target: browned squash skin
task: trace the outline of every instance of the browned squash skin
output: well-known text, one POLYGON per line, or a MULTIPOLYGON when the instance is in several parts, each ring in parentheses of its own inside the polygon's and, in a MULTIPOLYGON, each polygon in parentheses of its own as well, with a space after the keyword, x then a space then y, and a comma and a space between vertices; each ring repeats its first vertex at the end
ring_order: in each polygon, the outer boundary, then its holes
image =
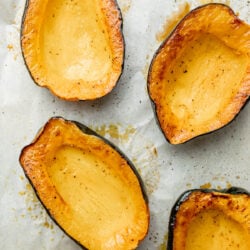
POLYGON ((237 16, 227 5, 212 3, 196 8, 183 18, 173 31, 160 46, 153 58, 149 69, 147 82, 148 92, 153 105, 157 121, 167 141, 173 144, 180 144, 200 135, 212 132, 228 124, 240 111, 247 102, 250 94, 250 26, 242 21, 237 16))
MULTIPOLYGON (((208 245, 210 250, 219 249, 214 246, 214 240, 218 235, 218 231, 222 237, 223 235, 223 224, 221 222, 226 219, 229 223, 233 222, 237 228, 241 227, 241 231, 240 235, 244 235, 245 239, 244 244, 248 241, 248 245, 240 245, 243 248, 238 248, 241 249, 249 249, 245 247, 250 245, 250 194, 244 189, 236 187, 232 187, 224 190, 208 189, 194 189, 184 192, 177 200, 171 211, 169 222, 169 229, 167 250, 176 250, 197 249, 197 245, 190 246, 190 238, 189 240, 189 246, 187 242, 191 234, 189 231, 194 230, 194 221, 200 219, 198 224, 203 231, 199 231, 199 227, 195 229, 199 235, 197 236, 202 238, 199 249, 207 249, 208 245), (211 223, 207 218, 213 220, 213 228, 217 229, 212 232, 209 228, 210 224, 206 224, 206 222, 211 223), (222 228, 216 228, 217 225, 222 228), (208 238, 209 242, 205 242, 208 238)), ((231 239, 235 239, 235 235, 231 235, 222 246, 226 249, 236 249, 240 246, 235 245, 235 242, 231 242, 231 248, 225 248, 231 239)), ((233 234, 235 228, 225 228, 228 232, 233 234)), ((192 239, 191 245, 193 243, 198 239, 192 239)), ((223 237, 219 240, 223 243, 223 237)), ((225 232, 224 236, 227 236, 225 232)))
POLYGON ((122 73, 124 64, 125 44, 123 36, 122 27, 123 22, 120 9, 116 0, 89 0, 85 1, 73 0, 74 1, 66 0, 27 0, 22 20, 21 31, 21 48, 25 64, 34 82, 39 86, 48 88, 55 96, 68 101, 89 100, 94 100, 102 97, 110 93, 117 84, 122 73), (87 15, 95 7, 98 9, 96 13, 87 15))
POLYGON ((147 234, 149 225, 149 212, 147 196, 140 176, 131 162, 117 147, 84 125, 75 121, 66 120, 60 117, 54 117, 49 120, 39 132, 32 143, 24 148, 20 155, 20 163, 26 175, 34 189, 39 199, 50 216, 64 232, 80 245, 86 249, 135 249, 147 234))

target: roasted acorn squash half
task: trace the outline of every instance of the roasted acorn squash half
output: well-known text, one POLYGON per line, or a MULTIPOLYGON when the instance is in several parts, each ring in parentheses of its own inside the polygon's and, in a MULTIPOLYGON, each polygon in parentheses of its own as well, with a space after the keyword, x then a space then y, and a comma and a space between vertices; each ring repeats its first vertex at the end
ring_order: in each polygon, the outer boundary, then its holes
POLYGON ((101 249, 106 250, 135 249, 148 232, 149 220, 149 210, 146 196, 141 179, 130 161, 112 144, 85 126, 76 122, 64 120, 63 118, 51 118, 42 129, 33 142, 22 150, 20 157, 20 162, 38 197, 41 201, 48 213, 65 232, 83 247, 92 250, 101 249))
POLYGON ((228 249, 233 250, 250 250, 250 194, 245 190, 237 187, 233 187, 226 190, 209 190, 202 189, 190 190, 181 195, 174 206, 170 215, 169 230, 168 250, 224 250, 228 249))
POLYGON ((82 1, 78 0, 27 0, 22 23, 21 34, 21 46, 26 65, 34 81, 40 86, 46 87, 57 96, 66 100, 92 100, 103 96, 110 92, 116 84, 122 72, 124 56, 124 41, 122 33, 122 19, 120 10, 115 0, 86 0, 82 1))
POLYGON ((193 10, 181 20, 174 30, 165 40, 157 51, 152 60, 148 75, 148 91, 154 107, 159 125, 165 136, 168 141, 173 144, 177 144, 185 142, 195 137, 218 129, 229 123, 240 111, 249 97, 250 93, 250 26, 239 19, 235 13, 226 5, 213 3, 202 6, 193 10))

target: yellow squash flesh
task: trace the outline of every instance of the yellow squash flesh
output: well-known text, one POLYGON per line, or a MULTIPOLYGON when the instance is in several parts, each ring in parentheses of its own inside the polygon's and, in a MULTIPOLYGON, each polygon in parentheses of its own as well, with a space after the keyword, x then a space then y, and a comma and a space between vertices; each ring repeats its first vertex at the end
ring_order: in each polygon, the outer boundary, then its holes
POLYGON ((207 133, 217 129, 229 123, 238 113, 248 98, 250 94, 250 26, 242 21, 234 14, 230 8, 225 5, 219 4, 208 4, 192 11, 179 23, 175 29, 161 46, 152 61, 148 78, 148 88, 150 96, 155 106, 157 117, 161 128, 168 141, 173 144, 177 144, 185 142, 199 135, 207 133))
POLYGON ((175 221, 173 227, 173 244, 170 250, 216 250, 220 249, 227 250, 246 250, 250 249, 250 196, 246 194, 235 194, 215 192, 208 192, 195 191, 187 197, 187 199, 180 204, 175 216, 175 221))
POLYGON ((72 122, 64 120, 60 118, 53 118, 47 123, 33 143, 23 149, 20 158, 20 162, 25 172, 42 203, 51 216, 66 233, 83 246, 90 250, 103 249, 126 250, 131 249, 135 249, 139 243, 147 234, 149 221, 149 215, 147 203, 140 183, 134 171, 129 164, 114 148, 98 137, 94 135, 88 134, 81 130, 72 122))
POLYGON ((49 88, 53 93, 61 98, 68 100, 89 100, 98 98, 103 96, 110 92, 116 84, 122 71, 124 48, 121 26, 122 22, 121 15, 116 2, 113 0, 87 0, 83 1, 75 0, 29 0, 26 5, 22 28, 21 41, 22 50, 26 64, 35 82, 39 85, 49 88))

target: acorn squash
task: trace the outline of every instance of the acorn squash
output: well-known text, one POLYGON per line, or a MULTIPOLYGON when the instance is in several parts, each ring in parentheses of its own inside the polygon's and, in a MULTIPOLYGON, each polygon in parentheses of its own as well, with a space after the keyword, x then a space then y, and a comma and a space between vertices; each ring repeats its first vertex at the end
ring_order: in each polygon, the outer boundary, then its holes
POLYGON ((227 5, 212 3, 197 8, 193 10, 181 20, 173 31, 162 44, 153 57, 148 74, 148 91, 154 107, 157 120, 162 131, 167 140, 173 144, 183 143, 197 136, 213 131, 222 127, 229 123, 240 111, 249 97, 250 93, 250 26, 242 21, 237 16, 227 5))
POLYGON ((149 213, 147 199, 141 179, 131 162, 112 144, 85 126, 76 122, 64 120, 63 118, 51 118, 42 129, 33 142, 22 150, 20 157, 20 162, 26 175, 34 188, 35 192, 49 214, 62 229, 71 237, 82 246, 88 249, 117 249, 135 249, 148 232, 149 220, 149 213))
POLYGON ((190 190, 181 195, 174 206, 170 215, 169 230, 168 250, 219 250, 217 249, 230 250, 250 250, 250 194, 245 190, 237 187, 233 187, 226 190, 208 190, 202 189, 190 190))
POLYGON ((40 86, 47 87, 52 93, 61 98, 67 100, 89 100, 96 99, 105 95, 113 89, 117 82, 122 72, 124 55, 124 41, 122 33, 122 19, 120 10, 115 0, 87 0, 83 1, 75 0, 27 0, 22 23, 21 34, 21 46, 25 62, 30 73, 34 81, 40 86))

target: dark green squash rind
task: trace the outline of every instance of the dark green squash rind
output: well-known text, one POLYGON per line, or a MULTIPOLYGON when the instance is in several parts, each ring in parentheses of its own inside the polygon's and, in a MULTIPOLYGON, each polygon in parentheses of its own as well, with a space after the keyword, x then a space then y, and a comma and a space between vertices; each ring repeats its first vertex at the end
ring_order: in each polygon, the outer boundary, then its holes
MULTIPOLYGON (((60 116, 56 116, 51 118, 50 119, 38 132, 38 134, 34 141, 22 149, 19 158, 19 163, 21 163, 20 158, 21 160, 22 152, 27 148, 35 144, 38 139, 42 136, 43 132, 43 131, 52 119, 62 119, 67 122, 71 122, 75 124, 82 132, 88 134, 88 135, 92 135, 100 139, 110 146, 119 153, 122 158, 127 162, 133 172, 136 176, 140 185, 144 201, 148 208, 148 199, 145 186, 144 185, 141 177, 136 169, 136 168, 129 158, 116 146, 111 142, 94 131, 85 125, 79 122, 72 120, 67 120, 60 116)), ((90 250, 85 247, 79 242, 66 232, 64 228, 61 227, 59 223, 58 224, 55 218, 54 218, 49 209, 48 209, 40 198, 37 191, 33 185, 31 178, 29 177, 24 168, 22 168, 24 172, 25 176, 29 182, 37 198, 40 202, 47 213, 54 223, 70 238, 84 250, 90 250)))
MULTIPOLYGON (((158 55, 164 47, 167 42, 172 36, 176 31, 181 23, 192 13, 206 6, 213 5, 223 6, 227 7, 231 14, 235 16, 237 16, 237 15, 228 5, 221 3, 208 3, 197 7, 192 10, 187 14, 180 20, 172 31, 168 35, 160 45, 159 47, 154 54, 151 60, 150 66, 149 66, 147 78, 147 91, 150 101, 151 105, 154 115, 156 123, 167 142, 171 144, 170 140, 167 137, 162 128, 160 123, 159 118, 157 115, 157 108, 155 103, 153 99, 150 94, 150 76, 151 74, 154 61, 158 55)), ((208 133, 201 134, 181 143, 182 144, 184 144, 194 140, 194 139, 208 135, 216 131, 220 130, 229 125, 237 118, 239 114, 247 104, 250 100, 249 95, 248 97, 244 104, 238 112, 233 119, 223 126, 219 128, 212 131, 206 132, 208 133)))
POLYGON ((250 196, 250 192, 242 188, 238 187, 229 187, 231 188, 219 190, 215 189, 192 189, 188 190, 181 194, 177 200, 172 208, 171 213, 170 211, 170 216, 168 228, 168 237, 167 250, 173 250, 174 229, 175 227, 176 215, 179 210, 179 209, 183 202, 185 202, 192 193, 197 191, 205 193, 210 193, 215 192, 223 194, 237 195, 241 194, 245 194, 250 196))

